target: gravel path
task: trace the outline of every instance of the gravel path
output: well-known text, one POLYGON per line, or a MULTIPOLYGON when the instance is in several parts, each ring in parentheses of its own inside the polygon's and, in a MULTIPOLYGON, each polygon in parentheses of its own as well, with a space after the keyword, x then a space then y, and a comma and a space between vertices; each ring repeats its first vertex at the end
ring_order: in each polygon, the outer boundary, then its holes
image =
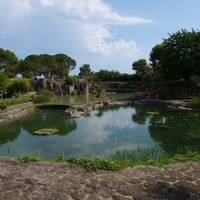
POLYGON ((68 163, 53 163, 47 162, 27 163, 11 158, 0 158, 0 199, 3 200, 83 200, 200 200, 200 162, 193 162, 172 164, 161 167, 140 166, 132 168, 128 168, 115 172, 100 171, 93 173, 89 173, 79 166, 68 163))

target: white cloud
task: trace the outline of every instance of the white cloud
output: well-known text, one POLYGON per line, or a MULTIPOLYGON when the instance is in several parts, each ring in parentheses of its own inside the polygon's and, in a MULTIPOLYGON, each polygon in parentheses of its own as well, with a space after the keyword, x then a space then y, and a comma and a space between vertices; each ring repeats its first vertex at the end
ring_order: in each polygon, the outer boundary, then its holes
POLYGON ((11 38, 16 43, 17 49, 26 47, 27 49, 19 50, 19 52, 30 52, 34 53, 39 50, 45 53, 55 50, 66 50, 62 53, 68 53, 68 49, 73 49, 73 52, 82 52, 82 55, 76 55, 77 58, 84 59, 90 58, 90 60, 84 60, 82 64, 96 61, 100 64, 103 63, 106 65, 110 59, 120 62, 124 59, 132 59, 141 54, 137 43, 133 40, 127 40, 122 37, 117 37, 119 33, 113 33, 109 27, 118 25, 122 26, 133 25, 139 23, 152 23, 151 20, 129 16, 129 17, 122 16, 114 11, 110 5, 101 0, 30 0, 7 0, 5 1, 0 1, 0 25, 3 31, 0 32, 0 39, 10 42, 7 48, 10 48, 11 44, 11 38), (74 45, 70 47, 71 44, 75 44, 74 45))
POLYGON ((39 0, 41 1, 41 5, 46 6, 52 6, 54 4, 53 0, 39 0))
POLYGON ((18 20, 31 11, 31 7, 29 1, 30 0, 7 0, 5 1, 0 1, 0 14, 1 18, 0 22, 4 22, 3 21, 7 23, 8 22, 16 21, 18 20))

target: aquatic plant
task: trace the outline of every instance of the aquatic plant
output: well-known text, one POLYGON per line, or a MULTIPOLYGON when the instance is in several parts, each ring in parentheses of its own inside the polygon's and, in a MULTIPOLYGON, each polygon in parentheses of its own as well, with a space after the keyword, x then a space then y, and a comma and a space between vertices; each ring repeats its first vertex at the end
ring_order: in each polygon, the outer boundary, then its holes
POLYGON ((52 128, 42 128, 44 129, 40 129, 38 130, 33 132, 34 134, 41 135, 51 135, 56 133, 54 132, 58 132, 58 129, 52 128))
MULTIPOLYGON (((144 150, 142 150, 139 146, 138 149, 131 151, 131 155, 126 149, 121 152, 118 151, 117 154, 118 157, 112 159, 96 158, 92 159, 88 158, 74 157, 67 159, 65 159, 65 157, 64 152, 60 153, 60 154, 56 159, 55 161, 50 160, 46 160, 46 161, 57 162, 66 162, 73 163, 79 165, 89 172, 95 172, 99 170, 114 171, 116 171, 122 169, 126 167, 132 167, 140 165, 153 166, 160 166, 179 162, 198 161, 200 160, 200 147, 195 149, 188 147, 186 153, 182 154, 175 154, 174 156, 170 156, 166 154, 158 147, 152 149, 144 150), (136 156, 138 153, 140 156, 136 156)), ((39 154, 35 155, 37 156, 24 156, 17 159, 27 162, 32 162, 45 161, 45 160, 41 158, 39 154)))

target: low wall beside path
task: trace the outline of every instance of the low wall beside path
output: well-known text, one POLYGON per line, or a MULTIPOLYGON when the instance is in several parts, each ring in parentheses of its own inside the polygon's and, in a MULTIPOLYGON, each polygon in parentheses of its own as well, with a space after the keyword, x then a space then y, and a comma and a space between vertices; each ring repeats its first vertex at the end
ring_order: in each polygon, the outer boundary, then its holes
POLYGON ((31 102, 26 103, 20 104, 19 104, 8 106, 8 108, 4 110, 4 111, 0 113, 0 124, 6 122, 8 122, 12 120, 16 119, 25 115, 29 113, 34 111, 36 109, 35 105, 31 102))

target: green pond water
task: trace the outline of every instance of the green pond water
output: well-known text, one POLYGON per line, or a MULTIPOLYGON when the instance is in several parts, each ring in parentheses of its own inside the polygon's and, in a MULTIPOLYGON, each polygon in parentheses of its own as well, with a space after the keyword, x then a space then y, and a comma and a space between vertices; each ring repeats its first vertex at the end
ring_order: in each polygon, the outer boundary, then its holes
MULTIPOLYGON (((54 159, 59 156, 62 151, 66 157, 76 156, 87 157, 95 157, 110 158, 114 154, 116 150, 120 150, 129 149, 127 150, 137 149, 138 145, 142 148, 151 148, 157 145, 161 146, 164 151, 171 154, 184 152, 186 146, 191 146, 198 147, 200 143, 200 113, 197 111, 182 110, 175 108, 160 107, 155 105, 148 106, 139 105, 135 106, 125 106, 105 107, 102 109, 96 110, 85 116, 78 119, 69 119, 63 115, 64 110, 48 109, 41 110, 31 113, 24 117, 6 124, 0 125, 0 156, 6 156, 17 157, 25 155, 35 155, 38 151, 43 158, 47 158, 54 159), (59 131, 53 135, 45 136, 34 135, 33 132, 45 128, 55 128, 59 131)), ((52 100, 51 104, 56 102, 62 104, 65 102, 70 105, 89 101, 93 97, 80 96, 78 97, 65 97, 52 100)))

